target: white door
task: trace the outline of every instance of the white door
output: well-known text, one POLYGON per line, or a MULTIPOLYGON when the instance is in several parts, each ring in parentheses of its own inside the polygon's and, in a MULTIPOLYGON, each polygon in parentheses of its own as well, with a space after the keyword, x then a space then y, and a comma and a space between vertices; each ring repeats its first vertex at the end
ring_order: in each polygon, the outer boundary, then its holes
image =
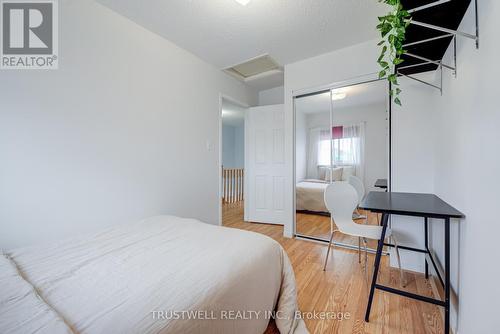
POLYGON ((245 150, 247 157, 245 164, 245 170, 247 174, 245 201, 245 221, 278 224, 285 224, 285 137, 284 114, 284 105, 266 106, 249 108, 245 116, 246 137, 245 144, 245 150))

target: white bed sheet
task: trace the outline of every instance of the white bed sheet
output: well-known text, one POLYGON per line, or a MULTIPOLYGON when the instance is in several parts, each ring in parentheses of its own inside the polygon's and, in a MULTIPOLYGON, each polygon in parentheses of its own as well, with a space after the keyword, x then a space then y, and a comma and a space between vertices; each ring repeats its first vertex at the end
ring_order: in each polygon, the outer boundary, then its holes
MULTIPOLYGON (((137 223, 108 230, 90 237, 72 239, 42 247, 17 249, 7 253, 20 275, 11 275, 10 279, 19 280, 34 287, 39 297, 38 301, 46 303, 47 311, 55 318, 44 321, 54 324, 53 330, 46 333, 228 333, 263 333, 269 323, 264 311, 277 310, 279 315, 276 323, 281 333, 307 333, 304 322, 296 318, 297 304, 294 274, 288 258, 281 246, 271 238, 255 233, 204 224, 196 220, 161 215, 137 223), (202 311, 207 316, 217 320, 177 320, 153 319, 160 317, 158 312, 202 311), (243 311, 250 319, 221 320, 224 315, 230 316, 226 311, 243 311), (261 312, 260 316, 252 315, 247 311, 261 312)), ((1 303, 0 332, 8 325, 12 333, 35 333, 36 322, 26 326, 25 315, 30 309, 9 308, 9 303, 1 303), (18 324, 17 330, 11 326, 14 322, 18 324)))
POLYGON ((324 194, 325 190, 328 185, 326 182, 317 180, 304 180, 296 184, 296 210, 304 210, 316 212, 328 212, 328 211, 324 203, 324 194))
POLYGON ((0 333, 4 334, 19 333, 60 334, 72 334, 71 329, 66 325, 64 321, 40 296, 30 283, 24 280, 18 271, 15 264, 4 254, 0 252, 0 333))

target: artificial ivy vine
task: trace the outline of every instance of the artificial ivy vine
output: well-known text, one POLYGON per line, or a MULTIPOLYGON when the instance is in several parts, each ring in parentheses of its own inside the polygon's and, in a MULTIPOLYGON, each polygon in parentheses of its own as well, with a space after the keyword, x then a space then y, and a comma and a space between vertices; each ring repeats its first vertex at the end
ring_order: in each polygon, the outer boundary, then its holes
MULTIPOLYGON (((404 10, 400 0, 378 0, 392 7, 392 11, 385 16, 378 17, 379 23, 376 28, 381 32, 382 39, 377 45, 382 47, 381 53, 377 61, 382 68, 379 74, 379 78, 386 77, 393 86, 398 86, 398 77, 395 68, 404 61, 401 57, 407 52, 403 48, 403 44, 405 40, 406 30, 410 23, 411 18, 409 12, 404 10)), ((392 89, 390 93, 396 104, 401 105, 401 101, 399 95, 402 90, 398 87, 392 89)))

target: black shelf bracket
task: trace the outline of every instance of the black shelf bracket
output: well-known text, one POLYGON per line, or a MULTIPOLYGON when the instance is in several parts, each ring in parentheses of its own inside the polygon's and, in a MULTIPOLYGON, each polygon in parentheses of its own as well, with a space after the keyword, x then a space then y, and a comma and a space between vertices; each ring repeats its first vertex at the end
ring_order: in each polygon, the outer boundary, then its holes
MULTIPOLYGON (((447 37, 451 35, 458 36, 462 36, 474 40, 476 44, 476 48, 479 49, 479 34, 478 11, 478 0, 474 0, 475 22, 475 34, 468 33, 463 31, 450 29, 431 24, 413 20, 409 20, 411 24, 435 30, 446 33, 447 35, 440 36, 436 38, 421 41, 413 43, 413 45, 441 38, 447 37)), ((439 0, 426 5, 421 6, 408 11, 410 14, 422 10, 430 8, 444 4, 453 1, 451 0, 439 0)))
MULTIPOLYGON (((463 31, 450 29, 436 25, 413 20, 409 20, 411 24, 441 32, 443 34, 433 37, 411 42, 403 45, 403 47, 408 47, 427 43, 448 38, 452 38, 452 59, 453 65, 444 63, 444 59, 436 60, 421 56, 411 52, 406 52, 405 56, 420 60, 421 62, 405 66, 398 66, 396 69, 396 74, 398 75, 426 85, 436 89, 440 91, 441 95, 443 94, 443 69, 451 70, 456 79, 457 75, 457 37, 464 37, 474 40, 476 45, 477 50, 479 47, 479 33, 478 10, 478 0, 473 0, 474 4, 475 34, 468 33, 463 31), (400 71, 407 69, 412 69, 426 65, 436 65, 440 76, 438 85, 418 78, 410 74, 406 74, 400 71)), ((454 0, 439 0, 408 10, 409 14, 431 8, 454 1, 454 0)))
MULTIPOLYGON (((440 91, 441 95, 443 94, 443 66, 441 63, 438 68, 439 68, 439 70, 440 80, 439 85, 434 84, 421 79, 415 77, 411 75, 402 73, 398 70, 397 73, 398 76, 406 77, 407 78, 420 83, 431 87, 436 89, 440 91)), ((416 64, 419 65, 423 65, 424 63, 420 64, 416 64)))

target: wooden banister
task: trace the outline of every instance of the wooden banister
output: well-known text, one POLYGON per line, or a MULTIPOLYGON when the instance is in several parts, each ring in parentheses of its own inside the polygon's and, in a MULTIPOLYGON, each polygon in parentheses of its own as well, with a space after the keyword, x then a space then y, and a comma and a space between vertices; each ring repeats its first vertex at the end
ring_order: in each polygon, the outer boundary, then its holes
POLYGON ((233 203, 245 200, 244 199, 244 169, 240 168, 236 168, 228 169, 222 168, 222 198, 223 202, 228 203, 233 203))

